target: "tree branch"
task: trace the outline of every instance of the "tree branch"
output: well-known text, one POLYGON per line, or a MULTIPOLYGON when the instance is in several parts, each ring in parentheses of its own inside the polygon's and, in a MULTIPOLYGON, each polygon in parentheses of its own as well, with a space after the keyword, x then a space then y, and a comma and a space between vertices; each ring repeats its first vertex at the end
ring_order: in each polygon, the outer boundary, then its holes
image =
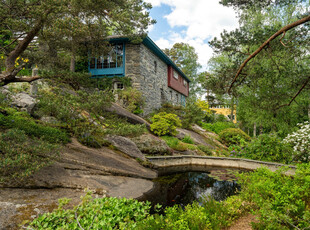
POLYGON ((285 26, 278 31, 274 34, 267 40, 256 50, 242 63, 233 80, 228 90, 228 93, 230 93, 231 89, 233 86, 233 85, 243 69, 249 61, 255 57, 259 52, 273 40, 280 35, 293 28, 300 25, 310 21, 310 15, 307 16, 290 24, 285 26))
POLYGON ((295 95, 288 104, 285 104, 280 106, 276 108, 276 110, 282 107, 286 106, 290 106, 291 104, 302 91, 309 82, 310 80, 310 75, 306 81, 295 95))

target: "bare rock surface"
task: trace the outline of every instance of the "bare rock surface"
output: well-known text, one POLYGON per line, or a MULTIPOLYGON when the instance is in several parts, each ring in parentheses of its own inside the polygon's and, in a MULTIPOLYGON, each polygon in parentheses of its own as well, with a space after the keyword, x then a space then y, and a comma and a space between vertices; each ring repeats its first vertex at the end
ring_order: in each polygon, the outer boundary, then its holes
POLYGON ((19 229, 17 226, 24 220, 30 220, 36 217, 40 213, 51 211, 57 207, 57 200, 62 197, 73 198, 74 204, 78 203, 85 188, 93 190, 95 195, 103 195, 132 198, 138 198, 153 188, 153 183, 150 179, 156 178, 158 173, 141 165, 135 160, 122 153, 104 147, 99 149, 89 148, 80 144, 77 140, 73 139, 71 143, 67 144, 58 160, 53 164, 40 170, 28 179, 22 185, 17 183, 12 183, 0 189, 0 229, 19 229))
POLYGON ((105 109, 106 111, 116 113, 118 116, 126 118, 128 121, 134 124, 145 124, 148 129, 150 129, 150 125, 147 121, 140 117, 134 114, 123 108, 119 105, 115 103, 111 103, 113 104, 108 108, 105 109))
POLYGON ((193 140, 195 144, 208 146, 209 147, 212 149, 215 147, 207 143, 205 137, 193 131, 185 129, 177 128, 178 133, 177 136, 178 139, 182 139, 186 136, 190 136, 193 140))
POLYGON ((121 136, 110 136, 106 138, 104 138, 113 144, 117 149, 129 156, 134 158, 138 158, 142 160, 146 160, 145 156, 142 153, 133 141, 125 137, 121 136))
POLYGON ((19 93, 14 96, 11 96, 10 99, 12 100, 11 104, 22 110, 26 111, 30 114, 32 111, 36 103, 36 100, 28 94, 26 93, 19 93))
POLYGON ((144 134, 138 137, 134 138, 132 138, 132 140, 140 150, 142 153, 150 155, 171 155, 173 151, 166 143, 165 141, 153 135, 148 133, 149 134, 144 134))

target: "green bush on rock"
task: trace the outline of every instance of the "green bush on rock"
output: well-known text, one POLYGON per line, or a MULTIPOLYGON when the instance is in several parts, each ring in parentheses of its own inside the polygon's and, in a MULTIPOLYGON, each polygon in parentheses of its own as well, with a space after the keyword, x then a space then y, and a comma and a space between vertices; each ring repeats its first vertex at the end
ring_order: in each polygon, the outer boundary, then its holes
POLYGON ((181 122, 177 115, 169 113, 163 112, 156 114, 151 119, 153 123, 152 123, 150 127, 152 132, 157 135, 159 136, 168 135, 175 135, 176 133, 176 129, 177 127, 181 127, 181 122))
POLYGON ((240 129, 234 128, 229 128, 225 129, 219 133, 220 138, 222 139, 225 144, 230 145, 239 145, 243 140, 246 141, 250 141, 250 137, 240 129))

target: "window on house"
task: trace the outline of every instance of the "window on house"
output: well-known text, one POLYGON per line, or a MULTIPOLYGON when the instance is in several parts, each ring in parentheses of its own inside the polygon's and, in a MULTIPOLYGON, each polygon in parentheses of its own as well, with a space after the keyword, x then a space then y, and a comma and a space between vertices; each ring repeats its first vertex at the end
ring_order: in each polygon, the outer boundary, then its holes
POLYGON ((123 83, 116 83, 116 88, 120 90, 124 89, 124 87, 123 83))
POLYGON ((157 63, 158 62, 154 61, 154 69, 155 75, 157 72, 157 63))
POLYGON ((178 74, 174 69, 173 73, 173 77, 176 79, 178 79, 178 74))
POLYGON ((184 79, 183 78, 183 83, 186 88, 187 86, 187 81, 184 79))
POLYGON ((90 69, 96 69, 94 68, 100 69, 113 68, 122 67, 123 65, 123 53, 124 55, 123 48, 123 44, 117 44, 113 46, 112 46, 111 50, 108 53, 96 58, 91 58, 90 63, 90 69), (95 66, 95 64, 96 62, 97 66, 95 66))

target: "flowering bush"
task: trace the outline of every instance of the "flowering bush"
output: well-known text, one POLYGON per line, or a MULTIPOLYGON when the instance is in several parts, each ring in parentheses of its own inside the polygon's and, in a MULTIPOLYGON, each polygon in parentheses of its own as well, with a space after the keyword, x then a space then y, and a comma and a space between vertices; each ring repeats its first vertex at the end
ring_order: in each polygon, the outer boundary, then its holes
POLYGON ((300 128, 299 130, 288 135, 283 141, 285 143, 292 145, 294 151, 293 152, 293 160, 295 160, 305 162, 309 162, 310 160, 310 125, 308 121, 307 122, 298 124, 300 128))

